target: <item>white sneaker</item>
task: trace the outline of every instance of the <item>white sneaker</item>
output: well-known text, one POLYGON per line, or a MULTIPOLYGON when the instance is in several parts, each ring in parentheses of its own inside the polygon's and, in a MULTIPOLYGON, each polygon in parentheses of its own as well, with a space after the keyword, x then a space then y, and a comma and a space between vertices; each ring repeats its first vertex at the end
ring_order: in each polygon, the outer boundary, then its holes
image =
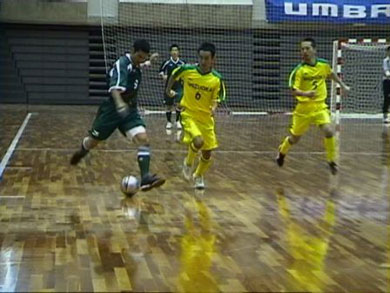
POLYGON ((182 129, 182 125, 181 125, 180 121, 177 121, 176 123, 176 127, 178 130, 182 129))
POLYGON ((172 127, 173 126, 171 122, 167 122, 166 127, 166 129, 171 129, 172 127))
POLYGON ((184 158, 182 170, 184 178, 188 181, 192 180, 191 179, 192 170, 192 166, 188 166, 186 162, 186 158, 184 158))
POLYGON ((205 187, 203 176, 195 176, 195 174, 193 174, 194 186, 195 189, 204 189, 205 187))

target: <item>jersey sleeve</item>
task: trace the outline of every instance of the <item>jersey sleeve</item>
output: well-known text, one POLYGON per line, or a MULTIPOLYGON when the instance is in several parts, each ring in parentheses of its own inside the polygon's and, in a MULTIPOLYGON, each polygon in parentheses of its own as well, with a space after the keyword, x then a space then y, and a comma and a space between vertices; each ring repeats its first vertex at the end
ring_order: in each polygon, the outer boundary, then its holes
POLYGON ((186 75, 188 71, 188 67, 185 65, 181 65, 183 66, 178 67, 175 69, 173 71, 171 75, 172 78, 177 81, 177 80, 185 78, 186 75))
POLYGON ((109 88, 109 92, 112 92, 114 89, 122 91, 126 91, 128 74, 128 66, 131 66, 131 64, 127 65, 126 59, 125 58, 127 57, 121 57, 121 58, 117 60, 114 64, 114 65, 109 74, 110 78, 109 88))
POLYGON ((389 63, 387 58, 386 57, 383 61, 383 70, 386 74, 387 71, 390 71, 390 68, 389 63))
POLYGON ((218 103, 224 102, 226 99, 226 89, 225 82, 221 79, 219 83, 219 89, 218 87, 214 94, 213 100, 217 100, 218 103))
POLYGON ((159 71, 160 74, 165 74, 167 69, 167 65, 169 64, 169 60, 165 60, 161 65, 159 71))
POLYGON ((300 72, 299 68, 295 68, 291 73, 289 77, 289 88, 292 89, 299 89, 301 82, 301 70, 300 72))
POLYGON ((329 78, 332 73, 332 69, 329 63, 327 63, 326 70, 326 77, 329 78))

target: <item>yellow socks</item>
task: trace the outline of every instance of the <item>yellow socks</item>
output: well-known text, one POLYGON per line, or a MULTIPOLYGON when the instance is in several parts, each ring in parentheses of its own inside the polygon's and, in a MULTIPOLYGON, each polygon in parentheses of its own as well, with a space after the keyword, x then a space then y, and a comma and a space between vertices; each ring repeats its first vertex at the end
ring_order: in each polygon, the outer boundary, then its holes
POLYGON ((335 162, 336 158, 336 140, 334 136, 333 137, 327 138, 324 139, 324 144, 326 152, 327 161, 330 162, 335 162))
POLYGON ((202 176, 209 168, 211 166, 212 162, 211 157, 210 159, 206 159, 201 156, 199 163, 195 172, 195 176, 198 177, 202 176))
POLYGON ((286 155, 289 150, 290 149, 292 145, 289 141, 289 137, 287 136, 283 141, 279 147, 279 152, 283 154, 284 155, 286 155))
POLYGON ((186 164, 189 166, 193 166, 194 162, 195 159, 197 155, 199 150, 196 148, 195 147, 193 143, 192 143, 189 145, 188 152, 186 159, 186 164))

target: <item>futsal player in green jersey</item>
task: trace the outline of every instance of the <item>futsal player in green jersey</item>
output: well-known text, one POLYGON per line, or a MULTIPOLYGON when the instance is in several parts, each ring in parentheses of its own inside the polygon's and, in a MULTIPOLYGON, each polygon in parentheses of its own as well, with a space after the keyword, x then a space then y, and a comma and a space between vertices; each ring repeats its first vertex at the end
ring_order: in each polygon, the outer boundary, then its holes
POLYGON ((185 158, 183 166, 183 175, 187 180, 191 180, 191 174, 195 184, 195 188, 202 189, 205 187, 203 176, 211 165, 211 152, 218 147, 215 129, 214 112, 221 101, 225 100, 226 95, 225 86, 221 75, 217 71, 213 69, 216 50, 214 44, 205 42, 198 49, 198 55, 199 61, 198 65, 184 65, 174 70, 168 82, 166 89, 166 94, 170 96, 175 96, 175 92, 171 89, 175 83, 181 79, 183 82, 183 97, 179 104, 182 108, 181 121, 184 131, 183 142, 189 145, 187 157, 185 158), (201 151, 201 155, 199 163, 193 174, 192 173, 196 156, 201 151))
POLYGON ((150 62, 157 58, 158 54, 152 54, 149 61, 150 46, 147 40, 140 39, 135 41, 133 45, 133 49, 131 54, 127 53, 116 61, 109 73, 109 98, 103 102, 100 106, 88 136, 83 139, 80 150, 74 153, 71 159, 70 163, 74 165, 78 164, 81 159, 87 155, 90 150, 94 148, 101 142, 105 140, 118 128, 122 134, 134 142, 138 147, 137 159, 141 175, 141 180, 140 189, 146 191, 152 188, 160 186, 165 183, 165 179, 149 172, 150 154, 149 140, 146 133, 145 124, 138 112, 137 105, 137 94, 142 80, 141 68, 150 65, 150 62))
POLYGON ((331 79, 338 83, 341 87, 343 94, 347 94, 350 88, 333 72, 329 63, 325 59, 317 58, 316 45, 315 39, 307 38, 300 42, 302 58, 302 62, 296 66, 289 76, 289 86, 293 95, 297 100, 297 104, 294 110, 292 118, 292 124, 290 130, 290 135, 285 138, 279 147, 279 151, 276 160, 277 164, 281 167, 283 166, 285 157, 292 145, 297 143, 302 135, 306 132, 311 125, 316 125, 321 129, 325 137, 324 142, 326 153, 327 161, 330 167, 332 174, 336 174, 338 170, 336 162, 336 143, 333 128, 331 124, 330 112, 327 103, 326 105, 327 93, 326 80, 331 79))

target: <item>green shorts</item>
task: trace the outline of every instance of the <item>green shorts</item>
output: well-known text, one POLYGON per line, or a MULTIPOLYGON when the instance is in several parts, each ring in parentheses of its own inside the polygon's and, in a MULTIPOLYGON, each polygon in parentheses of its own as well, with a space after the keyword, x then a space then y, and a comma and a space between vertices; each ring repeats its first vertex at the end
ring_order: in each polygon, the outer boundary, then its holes
POLYGON ((115 104, 112 99, 104 101, 99 108, 91 129, 89 132, 92 137, 99 140, 105 140, 118 128, 123 135, 126 135, 126 132, 131 129, 138 126, 145 126, 144 122, 140 116, 137 109, 133 108, 130 108, 130 112, 127 116, 123 118, 119 116, 116 110, 115 104))

